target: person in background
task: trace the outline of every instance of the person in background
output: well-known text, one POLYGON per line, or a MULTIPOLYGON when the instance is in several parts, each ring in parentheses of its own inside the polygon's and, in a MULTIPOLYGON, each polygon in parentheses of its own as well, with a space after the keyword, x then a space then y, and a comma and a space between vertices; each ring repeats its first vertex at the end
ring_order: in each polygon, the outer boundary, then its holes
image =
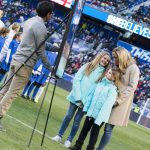
POLYGON ((30 87, 35 81, 38 75, 40 75, 42 68, 43 65, 41 61, 42 60, 38 60, 35 65, 32 71, 32 73, 30 77, 28 82, 24 88, 22 93, 21 96, 22 98, 29 99, 29 97, 27 97, 27 93, 30 87))
POLYGON ((118 87, 119 91, 119 95, 117 99, 113 109, 112 110, 108 123, 106 123, 104 129, 104 133, 102 137, 99 145, 97 149, 98 150, 104 150, 105 146, 106 147, 110 140, 112 135, 112 132, 115 126, 127 126, 128 124, 131 107, 134 96, 134 93, 136 89, 139 79, 140 72, 138 67, 136 64, 135 60, 132 58, 130 53, 125 48, 121 47, 117 47, 113 49, 112 55, 114 60, 115 68, 116 72, 118 72, 119 79, 119 83, 118 87))
POLYGON ((0 32, 0 53, 3 47, 8 34, 9 34, 9 31, 11 31, 7 28, 5 27, 1 29, 0 32))
MULTIPOLYGON (((36 97, 37 94, 40 88, 40 87, 44 87, 45 86, 50 74, 50 70, 48 70, 42 63, 42 67, 40 72, 38 72, 38 74, 35 79, 35 80, 29 87, 27 93, 27 97, 25 98, 30 99, 30 95, 33 90, 33 93, 31 97, 31 101, 33 102, 37 102, 39 101, 35 101, 36 97)), ((55 57, 56 55, 54 56, 52 52, 50 52, 46 51, 46 54, 49 61, 52 66, 54 66, 55 61, 55 57)))
POLYGON ((0 67, 1 71, 0 76, 0 83, 2 81, 5 75, 9 70, 10 68, 10 64, 12 60, 13 55, 15 54, 19 45, 21 41, 21 33, 17 33, 14 37, 12 41, 11 41, 7 51, 7 53, 3 61, 1 62, 0 67))
POLYGON ((88 63, 87 63, 80 68, 76 74, 73 80, 72 90, 67 98, 70 102, 70 105, 68 109, 65 117, 62 123, 58 133, 55 137, 52 137, 52 140, 59 142, 63 141, 62 140, 62 137, 68 126, 72 118, 74 117, 74 120, 70 134, 67 139, 64 145, 65 147, 69 148, 71 145, 71 143, 78 130, 81 120, 82 119, 84 114, 82 110, 82 102, 81 100, 85 98, 87 95, 91 87, 92 86, 96 84, 97 79, 103 77, 109 65, 110 61, 110 54, 104 51, 96 55, 95 59, 88 63))
POLYGON ((7 37, 1 51, 0 56, 0 62, 2 62, 5 58, 7 54, 9 47, 9 46, 15 35, 19 32, 20 28, 20 25, 15 23, 11 25, 9 33, 7 36, 7 37))

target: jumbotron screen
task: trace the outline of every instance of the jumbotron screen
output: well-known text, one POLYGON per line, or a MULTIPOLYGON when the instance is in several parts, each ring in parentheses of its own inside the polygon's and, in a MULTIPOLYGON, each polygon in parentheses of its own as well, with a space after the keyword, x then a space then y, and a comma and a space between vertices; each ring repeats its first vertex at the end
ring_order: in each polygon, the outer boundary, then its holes
POLYGON ((64 6, 70 8, 73 0, 50 0, 64 6))

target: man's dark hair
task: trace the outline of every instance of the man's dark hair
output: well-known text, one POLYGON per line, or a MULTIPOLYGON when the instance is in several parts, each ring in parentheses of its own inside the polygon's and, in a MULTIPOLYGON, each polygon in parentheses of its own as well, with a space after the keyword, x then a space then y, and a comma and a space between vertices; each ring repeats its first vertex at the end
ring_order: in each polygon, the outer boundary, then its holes
POLYGON ((43 18, 47 16, 48 12, 49 13, 51 14, 53 11, 54 7, 53 3, 46 1, 41 1, 43 2, 39 2, 37 6, 36 11, 38 15, 38 16, 43 18))

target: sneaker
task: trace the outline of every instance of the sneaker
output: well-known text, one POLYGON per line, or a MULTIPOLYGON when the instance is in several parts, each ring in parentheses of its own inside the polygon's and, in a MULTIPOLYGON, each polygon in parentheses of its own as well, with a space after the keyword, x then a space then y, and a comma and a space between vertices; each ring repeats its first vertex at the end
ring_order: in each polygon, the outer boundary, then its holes
POLYGON ((35 99, 31 98, 31 101, 35 103, 35 99))
POLYGON ((38 100, 36 99, 33 101, 36 103, 38 103, 38 100))
POLYGON ((67 141, 65 141, 64 145, 67 149, 68 148, 71 146, 71 143, 68 139, 67 141))
POLYGON ((60 142, 62 142, 62 138, 58 135, 55 135, 57 136, 50 138, 54 141, 62 143, 60 142))
POLYGON ((79 147, 75 145, 68 148, 71 150, 81 150, 81 147, 79 147))

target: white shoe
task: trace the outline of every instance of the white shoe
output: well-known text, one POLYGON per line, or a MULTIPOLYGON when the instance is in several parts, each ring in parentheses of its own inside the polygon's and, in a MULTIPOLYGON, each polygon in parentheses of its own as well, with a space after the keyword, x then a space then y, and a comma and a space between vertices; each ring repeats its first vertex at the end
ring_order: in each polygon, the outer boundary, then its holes
POLYGON ((65 147, 68 148, 71 146, 71 143, 68 139, 64 144, 65 147))
POLYGON ((54 141, 62 143, 60 142, 62 142, 62 138, 58 135, 55 135, 57 136, 50 138, 54 141))

